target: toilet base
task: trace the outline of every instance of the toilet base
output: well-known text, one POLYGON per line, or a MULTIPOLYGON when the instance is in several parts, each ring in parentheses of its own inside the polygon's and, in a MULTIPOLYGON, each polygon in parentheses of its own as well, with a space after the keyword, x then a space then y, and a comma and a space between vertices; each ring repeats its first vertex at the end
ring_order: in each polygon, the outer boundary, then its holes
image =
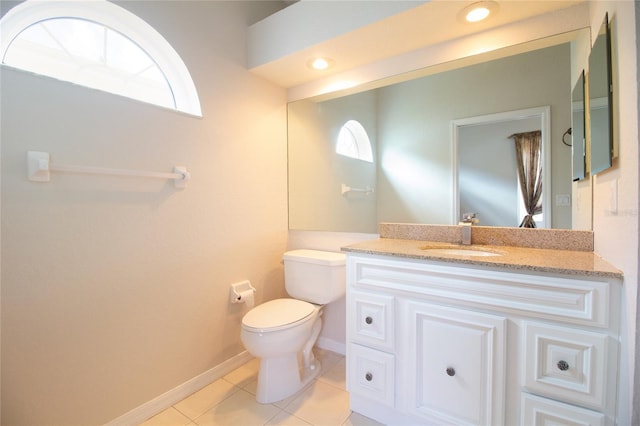
POLYGON ((294 353, 279 357, 264 358, 260 359, 256 399, 257 403, 267 404, 282 400, 296 393, 318 376, 321 366, 318 360, 314 359, 310 364, 309 368, 292 368, 292 365, 299 365, 298 354, 294 353))

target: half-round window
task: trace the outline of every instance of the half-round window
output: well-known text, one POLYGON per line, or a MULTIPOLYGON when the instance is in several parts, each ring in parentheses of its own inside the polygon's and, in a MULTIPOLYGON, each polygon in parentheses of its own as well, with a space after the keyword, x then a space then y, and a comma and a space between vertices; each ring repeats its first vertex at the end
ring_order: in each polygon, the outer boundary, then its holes
POLYGON ((371 144, 367 133, 363 126, 356 120, 348 120, 342 127, 339 133, 336 149, 336 152, 341 155, 369 162, 373 162, 373 157, 371 144))
POLYGON ((200 105, 195 86, 187 69, 180 57, 164 38, 143 20, 115 4, 103 0, 91 1, 44 2, 28 0, 10 10, 0 21, 1 40, 0 49, 3 64, 20 69, 131 98, 195 115, 201 116, 200 105))

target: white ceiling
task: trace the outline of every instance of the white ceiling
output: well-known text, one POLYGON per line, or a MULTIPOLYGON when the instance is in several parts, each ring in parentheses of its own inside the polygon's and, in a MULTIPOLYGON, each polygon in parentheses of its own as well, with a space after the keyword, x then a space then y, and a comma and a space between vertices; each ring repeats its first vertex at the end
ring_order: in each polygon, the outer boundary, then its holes
MULTIPOLYGON (((446 0, 432 0, 427 2, 417 2, 415 7, 342 34, 296 50, 265 63, 252 67, 251 71, 283 87, 290 88, 316 79, 323 78, 380 60, 484 31, 576 5, 586 0, 498 0, 498 12, 483 22, 472 24, 464 22, 460 17, 461 10, 476 1, 446 0), (336 63, 331 69, 320 72, 312 70, 307 66, 309 60, 318 55, 332 58, 336 63)), ((316 31, 324 25, 330 26, 332 22, 315 22, 306 25, 302 22, 291 23, 290 37, 294 39, 305 37, 304 31, 316 31)), ((303 0, 286 8, 290 20, 295 8, 302 9, 309 0, 303 0)), ((375 7, 375 2, 361 2, 363 7, 375 7)), ((258 36, 264 40, 268 40, 271 34, 265 33, 258 36)), ((333 2, 327 1, 322 7, 332 7, 333 2)))

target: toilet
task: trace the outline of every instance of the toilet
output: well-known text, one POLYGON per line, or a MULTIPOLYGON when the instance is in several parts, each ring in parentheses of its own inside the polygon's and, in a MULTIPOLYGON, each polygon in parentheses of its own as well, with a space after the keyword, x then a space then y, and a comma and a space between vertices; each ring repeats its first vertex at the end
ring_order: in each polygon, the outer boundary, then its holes
POLYGON ((320 371, 320 364, 313 354, 312 349, 320 333, 322 325, 321 317, 323 306, 340 298, 345 294, 346 286, 345 255, 341 253, 302 249, 289 251, 284 254, 285 287, 290 298, 272 300, 255 307, 245 314, 242 321, 241 339, 248 352, 260 360, 256 398, 257 402, 265 404, 284 399, 296 393, 317 376, 320 371))

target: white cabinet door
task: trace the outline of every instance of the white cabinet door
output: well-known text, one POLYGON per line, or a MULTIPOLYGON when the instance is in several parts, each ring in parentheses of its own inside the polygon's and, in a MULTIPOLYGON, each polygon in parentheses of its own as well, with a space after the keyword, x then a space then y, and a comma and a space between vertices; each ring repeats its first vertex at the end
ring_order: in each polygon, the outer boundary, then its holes
POLYGON ((437 424, 453 424, 498 425, 504 423, 504 398, 506 359, 505 339, 507 320, 503 317, 415 301, 403 301, 401 308, 403 315, 403 328, 406 332, 403 342, 409 364, 403 365, 405 386, 402 391, 406 404, 405 408, 410 414, 437 424))

